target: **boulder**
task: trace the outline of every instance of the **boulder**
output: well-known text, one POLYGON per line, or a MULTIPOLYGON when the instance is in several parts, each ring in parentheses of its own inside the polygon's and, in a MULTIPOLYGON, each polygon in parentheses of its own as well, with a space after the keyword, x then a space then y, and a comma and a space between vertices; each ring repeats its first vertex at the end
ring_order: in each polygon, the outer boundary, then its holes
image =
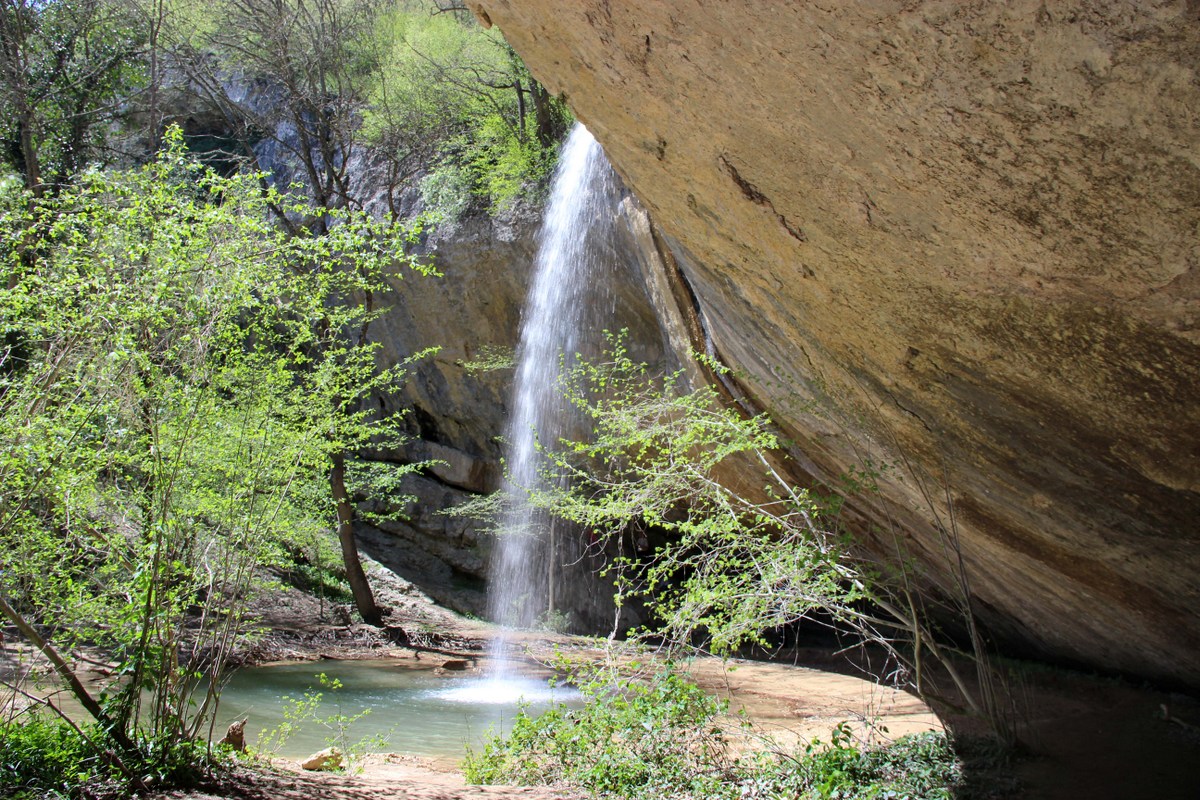
POLYGON ((301 769, 312 771, 334 771, 342 768, 345 762, 343 753, 339 748, 331 746, 317 752, 300 762, 301 769))

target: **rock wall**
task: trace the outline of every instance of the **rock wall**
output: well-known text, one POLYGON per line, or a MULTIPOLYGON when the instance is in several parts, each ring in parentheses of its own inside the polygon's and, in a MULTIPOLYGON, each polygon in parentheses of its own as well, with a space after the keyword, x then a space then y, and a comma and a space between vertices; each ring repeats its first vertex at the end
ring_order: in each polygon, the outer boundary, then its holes
POLYGON ((565 96, 663 230, 694 293, 715 348, 742 376, 742 387, 798 440, 796 474, 826 481, 863 464, 884 465, 880 492, 856 499, 864 519, 902 533, 910 549, 943 581, 945 531, 958 533, 979 610, 1009 642, 1051 657, 1200 687, 1200 164, 1200 10, 1195 2, 993 0, 845 3, 670 0, 480 0, 470 3, 482 21, 497 24, 540 80, 565 96))
POLYGON ((476 370, 470 365, 493 351, 510 352, 517 346, 519 322, 540 222, 536 209, 523 208, 497 220, 479 212, 428 233, 413 252, 440 272, 438 276, 405 275, 392 283, 394 294, 381 300, 389 309, 371 328, 371 337, 381 343, 380 362, 388 367, 430 347, 439 350, 411 365, 401 393, 376 400, 384 413, 402 412, 409 442, 398 450, 372 453, 372 457, 406 463, 437 461, 428 470, 405 478, 401 493, 415 500, 398 503, 396 498, 369 498, 367 510, 403 512, 405 518, 376 527, 359 526, 359 545, 377 560, 415 583, 439 601, 458 610, 478 614, 485 609, 484 583, 490 541, 474 521, 437 513, 500 487, 502 449, 498 439, 503 435, 511 389, 512 369, 476 370))
MULTIPOLYGON (((388 312, 372 325, 370 336, 381 343, 380 362, 387 367, 427 348, 438 347, 437 353, 413 363, 402 391, 391 397, 375 398, 383 413, 401 412, 410 438, 402 448, 367 454, 373 458, 403 463, 432 462, 428 468, 405 479, 396 498, 372 497, 363 502, 364 511, 401 511, 404 517, 372 526, 360 525, 357 534, 362 549, 445 605, 481 616, 486 610, 485 583, 493 538, 478 520, 446 515, 443 511, 501 487, 505 437, 511 401, 513 369, 477 369, 478 361, 494 360, 495 353, 513 353, 518 345, 522 312, 536 254, 541 209, 523 206, 496 219, 481 212, 431 232, 413 252, 439 270, 437 278, 409 274, 393 283, 388 312)), ((658 315, 644 288, 647 274, 661 274, 645 213, 622 191, 614 195, 611 213, 623 219, 618 240, 606 244, 606 269, 597 271, 612 276, 611 286, 595 292, 605 298, 605 328, 628 330, 628 345, 633 356, 654 365, 668 356, 658 315)), ((571 618, 579 629, 594 632, 612 624, 611 588, 595 588, 593 570, 581 568, 568 582, 581 590, 571 618)), ((603 346, 603 330, 598 327, 582 336, 578 346, 586 352, 603 346)))

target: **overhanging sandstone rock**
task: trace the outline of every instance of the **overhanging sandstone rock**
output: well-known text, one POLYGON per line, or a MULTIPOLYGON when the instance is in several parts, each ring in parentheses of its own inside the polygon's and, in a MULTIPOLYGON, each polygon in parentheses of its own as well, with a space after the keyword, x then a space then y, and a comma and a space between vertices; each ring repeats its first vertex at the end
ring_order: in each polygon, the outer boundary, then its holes
POLYGON ((935 569, 943 557, 934 517, 960 531, 973 589, 987 618, 1011 640, 1055 657, 1200 687, 1200 124, 1200 20, 1194 3, 1085 2, 839 3, 481 0, 476 11, 501 29, 542 82, 564 94, 674 245, 718 351, 743 374, 744 388, 799 440, 808 472, 827 481, 863 463, 886 464, 881 497, 860 497, 858 508, 877 524, 898 521, 912 550, 935 569))

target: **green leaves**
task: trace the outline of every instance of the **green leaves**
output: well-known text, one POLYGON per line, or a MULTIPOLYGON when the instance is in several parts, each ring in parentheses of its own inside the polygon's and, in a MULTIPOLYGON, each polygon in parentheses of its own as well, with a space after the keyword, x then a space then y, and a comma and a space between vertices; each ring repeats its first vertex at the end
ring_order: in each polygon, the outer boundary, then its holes
POLYGON ((728 716, 728 704, 703 691, 669 663, 642 680, 599 667, 586 668, 580 687, 585 703, 581 709, 561 705, 535 717, 520 712, 507 736, 491 738, 480 751, 469 750, 462 769, 472 783, 571 784, 603 797, 655 800, 666 797, 740 800, 831 799, 949 800, 962 781, 962 768, 945 733, 935 732, 902 737, 885 746, 865 746, 856 741, 844 722, 833 729, 829 746, 815 740, 796 750, 773 743, 769 734, 754 730, 750 723, 728 716))
POLYGON ((18 0, 6 3, 0 11, 0 38, 5 44, 0 50, 0 134, 10 146, 5 148, 4 161, 23 176, 26 186, 40 195, 44 184, 64 184, 72 179, 93 156, 109 157, 105 146, 116 128, 111 123, 129 112, 129 97, 145 82, 143 54, 148 36, 148 24, 130 5, 106 0, 18 0))
POLYGON ((838 619, 864 594, 862 578, 827 521, 828 501, 786 483, 770 465, 778 443, 765 417, 744 417, 738 409, 725 407, 711 386, 685 391, 681 375, 659 376, 630 358, 620 335, 610 335, 610 349, 599 363, 581 363, 566 371, 560 387, 564 395, 591 423, 589 436, 545 445, 549 465, 542 488, 531 493, 531 502, 612 542, 614 551, 630 529, 652 532, 662 543, 650 558, 617 556, 612 572, 620 597, 640 596, 656 616, 651 632, 678 646, 701 639, 714 651, 729 654, 745 643, 761 642, 763 634, 819 611, 838 619))
POLYGON ((424 203, 438 218, 453 221, 477 198, 483 198, 494 214, 507 208, 517 200, 540 191, 553 168, 558 141, 569 125, 569 113, 536 82, 496 28, 484 30, 467 14, 434 14, 401 8, 384 17, 381 38, 381 66, 365 116, 365 129, 369 140, 388 154, 394 176, 426 172, 421 184, 424 203))
MULTIPOLYGON (((416 267, 402 250, 413 230, 356 213, 291 207, 291 213, 324 219, 327 236, 291 236, 270 223, 271 206, 283 201, 261 190, 255 175, 223 177, 187 159, 175 130, 157 160, 130 172, 90 172, 52 199, 10 198, 0 210, 0 237, 11 246, 0 254, 0 311, 0 590, 33 620, 53 626, 53 643, 65 652, 81 641, 107 648, 129 679, 109 704, 118 726, 145 732, 165 760, 170 745, 194 738, 211 712, 219 676, 225 654, 247 626, 246 611, 258 584, 257 571, 327 544, 334 513, 328 478, 332 459, 371 444, 395 438, 397 421, 372 412, 362 399, 396 389, 405 365, 378 371, 366 326, 384 310, 389 281, 416 267)), ((368 478, 379 486, 394 476, 376 474, 368 478)))
POLYGON ((512 783, 535 784, 567 782, 602 796, 644 798, 692 794, 703 797, 727 795, 720 787, 728 774, 719 765, 724 755, 722 737, 712 723, 726 711, 726 704, 705 693, 671 668, 658 673, 645 682, 619 680, 617 676, 598 669, 582 681, 580 689, 586 701, 582 710, 560 706, 533 718, 521 711, 507 736, 491 740, 478 753, 469 751, 463 767, 468 781, 478 783, 512 783))

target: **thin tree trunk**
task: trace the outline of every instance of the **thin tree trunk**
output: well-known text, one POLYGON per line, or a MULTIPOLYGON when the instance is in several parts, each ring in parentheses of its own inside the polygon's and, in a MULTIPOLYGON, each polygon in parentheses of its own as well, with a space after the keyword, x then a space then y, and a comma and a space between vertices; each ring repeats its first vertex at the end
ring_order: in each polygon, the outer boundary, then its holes
MULTIPOLYGON (((72 694, 89 714, 100 724, 105 731, 125 754, 136 754, 137 748, 125 731, 108 716, 99 703, 87 690, 66 661, 48 641, 42 637, 32 625, 13 607, 4 598, 0 596, 0 612, 12 622, 18 629, 50 662, 58 675, 67 685, 72 694)), ((125 770, 123 763, 121 767, 128 777, 138 777, 125 770)))
POLYGON ((25 169, 26 187, 35 198, 41 198, 44 194, 39 163, 33 137, 33 128, 32 115, 22 114, 18 124, 19 130, 19 138, 25 169))
POLYGON ((345 484, 345 457, 343 453, 337 453, 332 458, 333 463, 330 473, 331 492, 336 505, 338 525, 337 533, 342 553, 346 574, 357 610, 366 623, 379 626, 382 622, 382 612, 376 603, 371 588, 361 564, 353 531, 354 509, 345 484))
POLYGON ((547 148, 551 147, 557 139, 560 132, 555 129, 555 120, 551 106, 552 99, 548 91, 537 80, 532 80, 529 89, 533 102, 535 117, 537 138, 542 147, 547 148))

